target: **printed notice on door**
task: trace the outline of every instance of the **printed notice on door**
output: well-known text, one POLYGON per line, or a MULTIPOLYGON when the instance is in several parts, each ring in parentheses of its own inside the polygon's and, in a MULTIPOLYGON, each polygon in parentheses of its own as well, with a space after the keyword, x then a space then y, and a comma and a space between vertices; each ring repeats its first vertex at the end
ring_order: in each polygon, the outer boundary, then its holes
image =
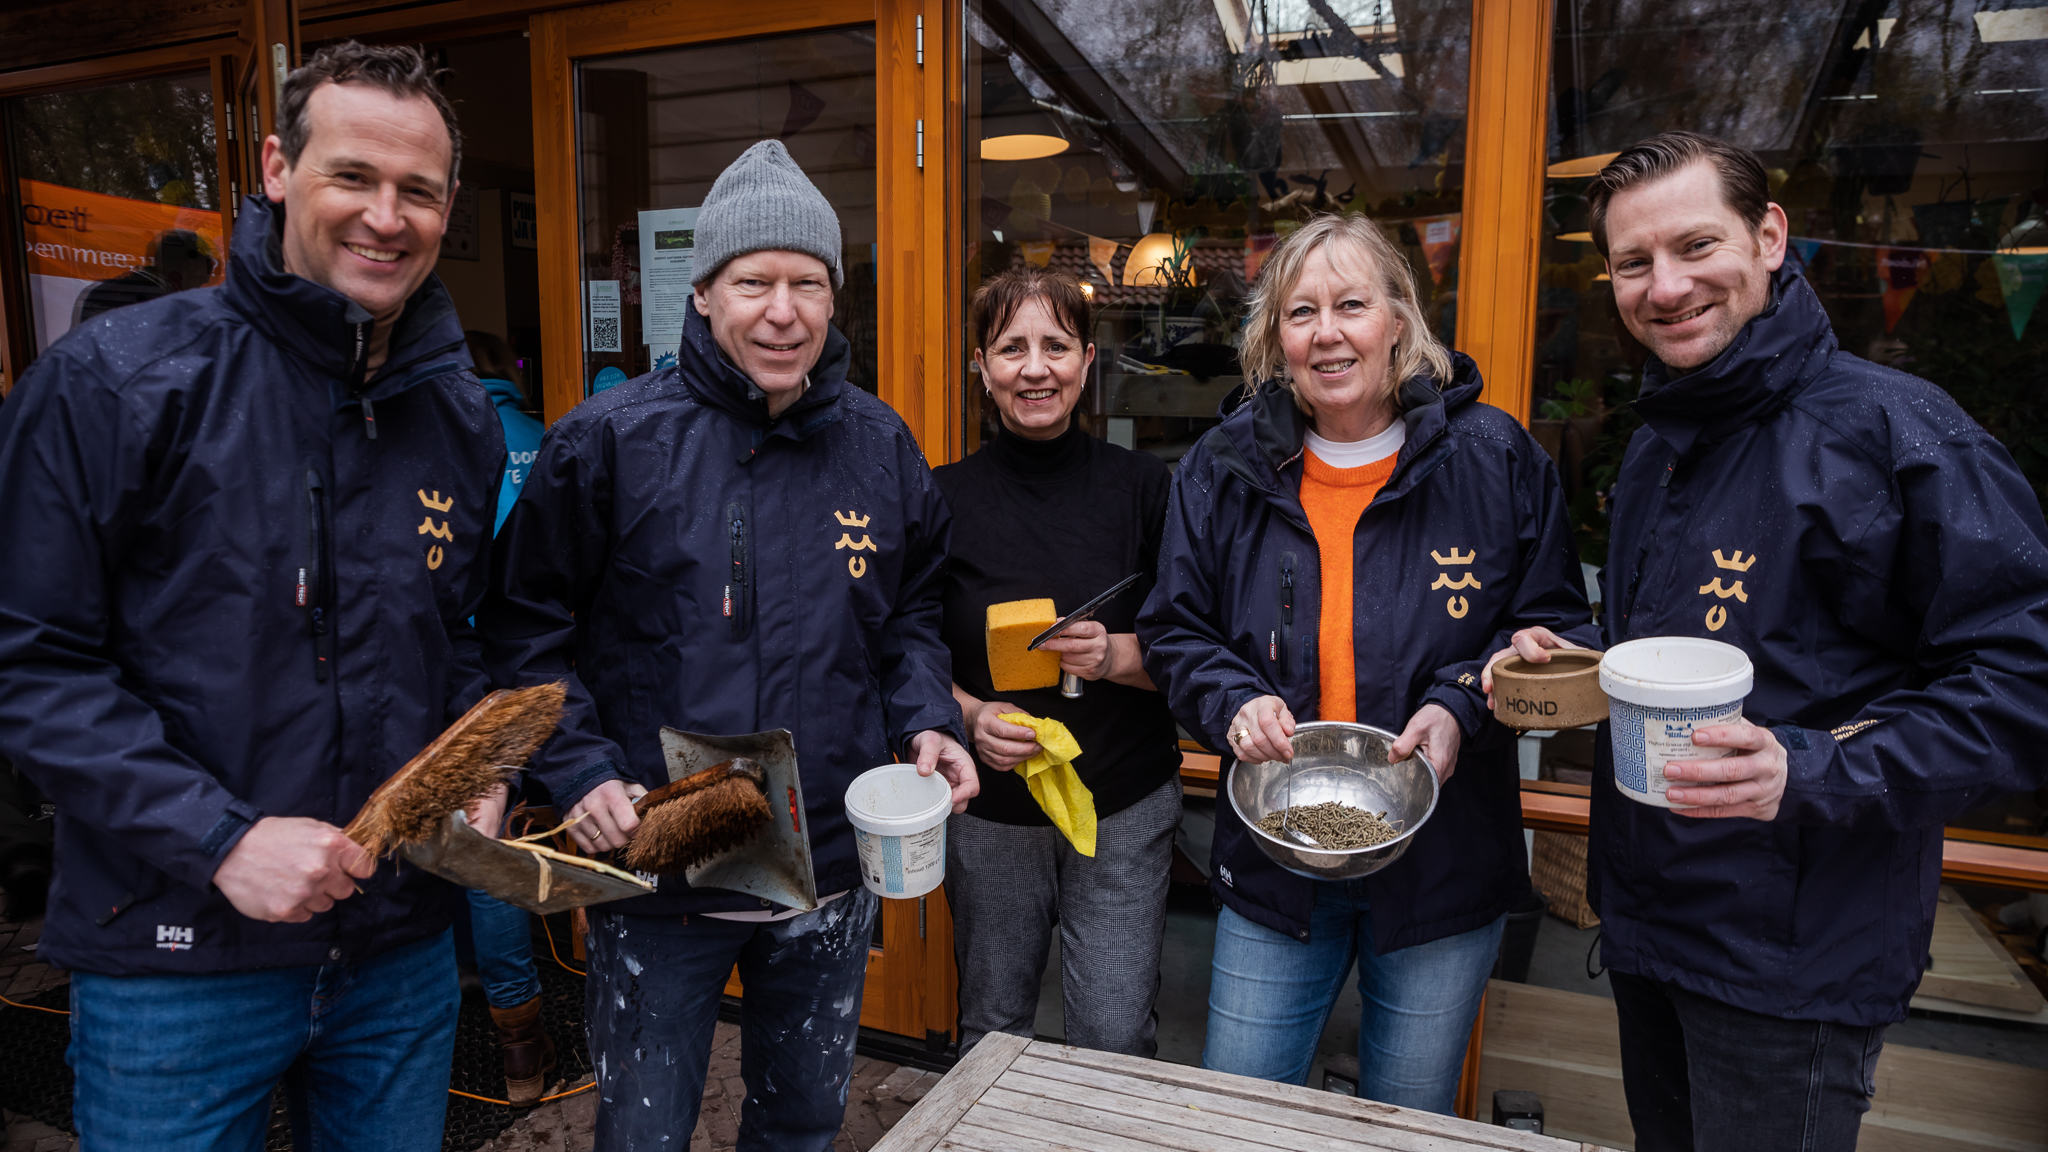
POLYGON ((638 212, 641 280, 642 340, 650 344, 672 345, 680 339, 692 291, 691 283, 694 270, 694 225, 699 209, 692 207, 638 212))
POLYGON ((589 319, 588 351, 602 353, 615 353, 623 351, 620 323, 620 283, 615 280, 593 280, 587 282, 589 319))

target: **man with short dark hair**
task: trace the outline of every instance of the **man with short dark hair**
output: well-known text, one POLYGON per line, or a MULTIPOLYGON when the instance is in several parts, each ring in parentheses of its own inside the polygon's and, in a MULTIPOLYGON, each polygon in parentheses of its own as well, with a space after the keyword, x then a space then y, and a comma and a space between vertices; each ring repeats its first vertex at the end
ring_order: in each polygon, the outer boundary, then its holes
MULTIPOLYGON (((0 414, 0 682, 0 745, 57 803, 57 879, 39 952, 71 971, 73 1116, 86 1148, 169 1150, 261 1149, 279 1080, 290 1100, 295 1146, 428 1152, 440 1148, 458 996, 449 923, 459 893, 423 872, 373 859, 341 832, 372 791, 482 694, 482 663, 467 622, 480 598, 504 443, 488 397, 472 375, 453 305, 431 273, 456 180, 454 123, 431 70, 415 50, 344 45, 324 50, 286 81, 282 134, 265 142, 263 195, 247 198, 235 222, 227 283, 124 307, 76 328, 35 362, 0 414)), ((502 795, 473 805, 473 824, 496 827, 502 795)))
POLYGON ((496 544, 493 589, 479 618, 495 681, 512 686, 565 680, 570 688, 562 732, 534 757, 533 769, 575 823, 568 834, 591 853, 622 849, 638 831, 637 796, 667 782, 661 727, 724 736, 787 728, 800 762, 802 798, 771 796, 778 818, 797 821, 810 843, 818 908, 790 908, 725 888, 693 887, 681 869, 659 876, 656 891, 591 910, 586 1035, 598 1081, 597 1152, 678 1150, 696 1125, 722 993, 735 967, 743 984, 740 1147, 825 1152, 843 1125, 878 898, 863 885, 845 794, 861 772, 900 759, 944 774, 957 812, 978 790, 939 628, 951 517, 917 443, 896 412, 848 382, 849 343, 831 323, 844 249, 836 213, 778 140, 752 145, 714 181, 695 222, 696 275, 675 364, 589 398, 554 424, 496 544))
MULTIPOLYGON (((1785 259, 1788 228, 1755 155, 1713 138, 1673 131, 1624 150, 1596 177, 1589 195, 1594 240, 1606 257, 1622 322, 1652 354, 1635 408, 1647 425, 1631 442, 1615 491, 1604 603, 1608 643, 1660 636, 1701 637, 1740 647, 1755 668, 1741 723, 1698 727, 1691 740, 1707 758, 1667 764, 1671 810, 1633 801, 1616 790, 1610 736, 1598 739, 1588 876, 1620 1022, 1624 1083, 1639 1150, 1854 1149, 1887 1024, 1902 1020, 1925 963, 1940 876, 1944 822, 2000 792, 2038 786, 2048 726, 2048 524, 2011 455, 1933 384, 1841 352, 1819 298, 1785 259)), ((1564 642, 1536 629, 1516 635, 1514 648, 1535 659, 1564 642)))

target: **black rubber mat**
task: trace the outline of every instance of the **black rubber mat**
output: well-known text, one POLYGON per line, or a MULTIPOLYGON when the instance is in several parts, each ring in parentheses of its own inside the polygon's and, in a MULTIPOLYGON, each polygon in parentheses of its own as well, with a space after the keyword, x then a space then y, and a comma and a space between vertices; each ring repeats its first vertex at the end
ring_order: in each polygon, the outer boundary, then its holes
MULTIPOLYGON (((67 1017, 0 1006, 0 1098, 8 1109, 70 1132, 72 1076, 64 1057, 70 1034, 67 1017)), ((583 978, 559 965, 549 952, 547 939, 536 922, 535 957, 543 989, 542 1019, 555 1041, 560 1063, 553 1079, 572 1082, 590 1070, 583 1038, 583 978)), ((450 1087, 476 1095, 502 1100, 505 1089, 495 1030, 481 996, 466 996, 460 1012, 450 1087)), ((468 1152, 492 1139, 528 1111, 450 1094, 443 1147, 446 1152, 468 1152)), ((273 1097, 273 1116, 266 1148, 274 1152, 293 1148, 281 1091, 273 1097)), ((41 1007, 68 1010, 69 987, 59 987, 22 1002, 41 1007)), ((548 923, 564 962, 576 963, 570 955, 567 916, 559 916, 548 923)))

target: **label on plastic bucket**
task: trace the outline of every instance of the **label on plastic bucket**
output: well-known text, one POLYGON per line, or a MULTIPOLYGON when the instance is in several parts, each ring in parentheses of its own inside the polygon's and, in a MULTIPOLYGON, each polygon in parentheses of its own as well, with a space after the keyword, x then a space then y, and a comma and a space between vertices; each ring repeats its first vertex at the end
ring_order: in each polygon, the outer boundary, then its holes
POLYGON ((944 880, 946 823, 942 822, 931 828, 905 836, 883 836, 855 829, 864 884, 878 895, 890 898, 909 898, 927 894, 944 880))
POLYGON ((1742 714, 1741 701, 1707 707, 1681 708, 1649 707, 1610 697, 1610 727, 1615 781, 1619 790, 1637 800, 1657 806, 1677 807, 1666 798, 1667 782, 1663 766, 1672 761, 1713 759, 1735 754, 1736 749, 1704 749, 1691 743, 1696 728, 1740 722, 1742 714))

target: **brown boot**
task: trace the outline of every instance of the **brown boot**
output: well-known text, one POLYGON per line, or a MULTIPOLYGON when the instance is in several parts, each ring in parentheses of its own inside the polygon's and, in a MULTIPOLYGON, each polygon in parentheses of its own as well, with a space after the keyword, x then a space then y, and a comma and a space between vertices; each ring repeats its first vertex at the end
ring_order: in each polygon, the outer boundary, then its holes
POLYGON ((509 1009, 491 1008, 490 1013, 498 1031, 503 1056, 508 1102, 522 1106, 537 1102, 544 1093, 548 1075, 555 1070, 557 1062, 555 1048, 540 1019, 540 999, 536 997, 523 1004, 509 1009))

